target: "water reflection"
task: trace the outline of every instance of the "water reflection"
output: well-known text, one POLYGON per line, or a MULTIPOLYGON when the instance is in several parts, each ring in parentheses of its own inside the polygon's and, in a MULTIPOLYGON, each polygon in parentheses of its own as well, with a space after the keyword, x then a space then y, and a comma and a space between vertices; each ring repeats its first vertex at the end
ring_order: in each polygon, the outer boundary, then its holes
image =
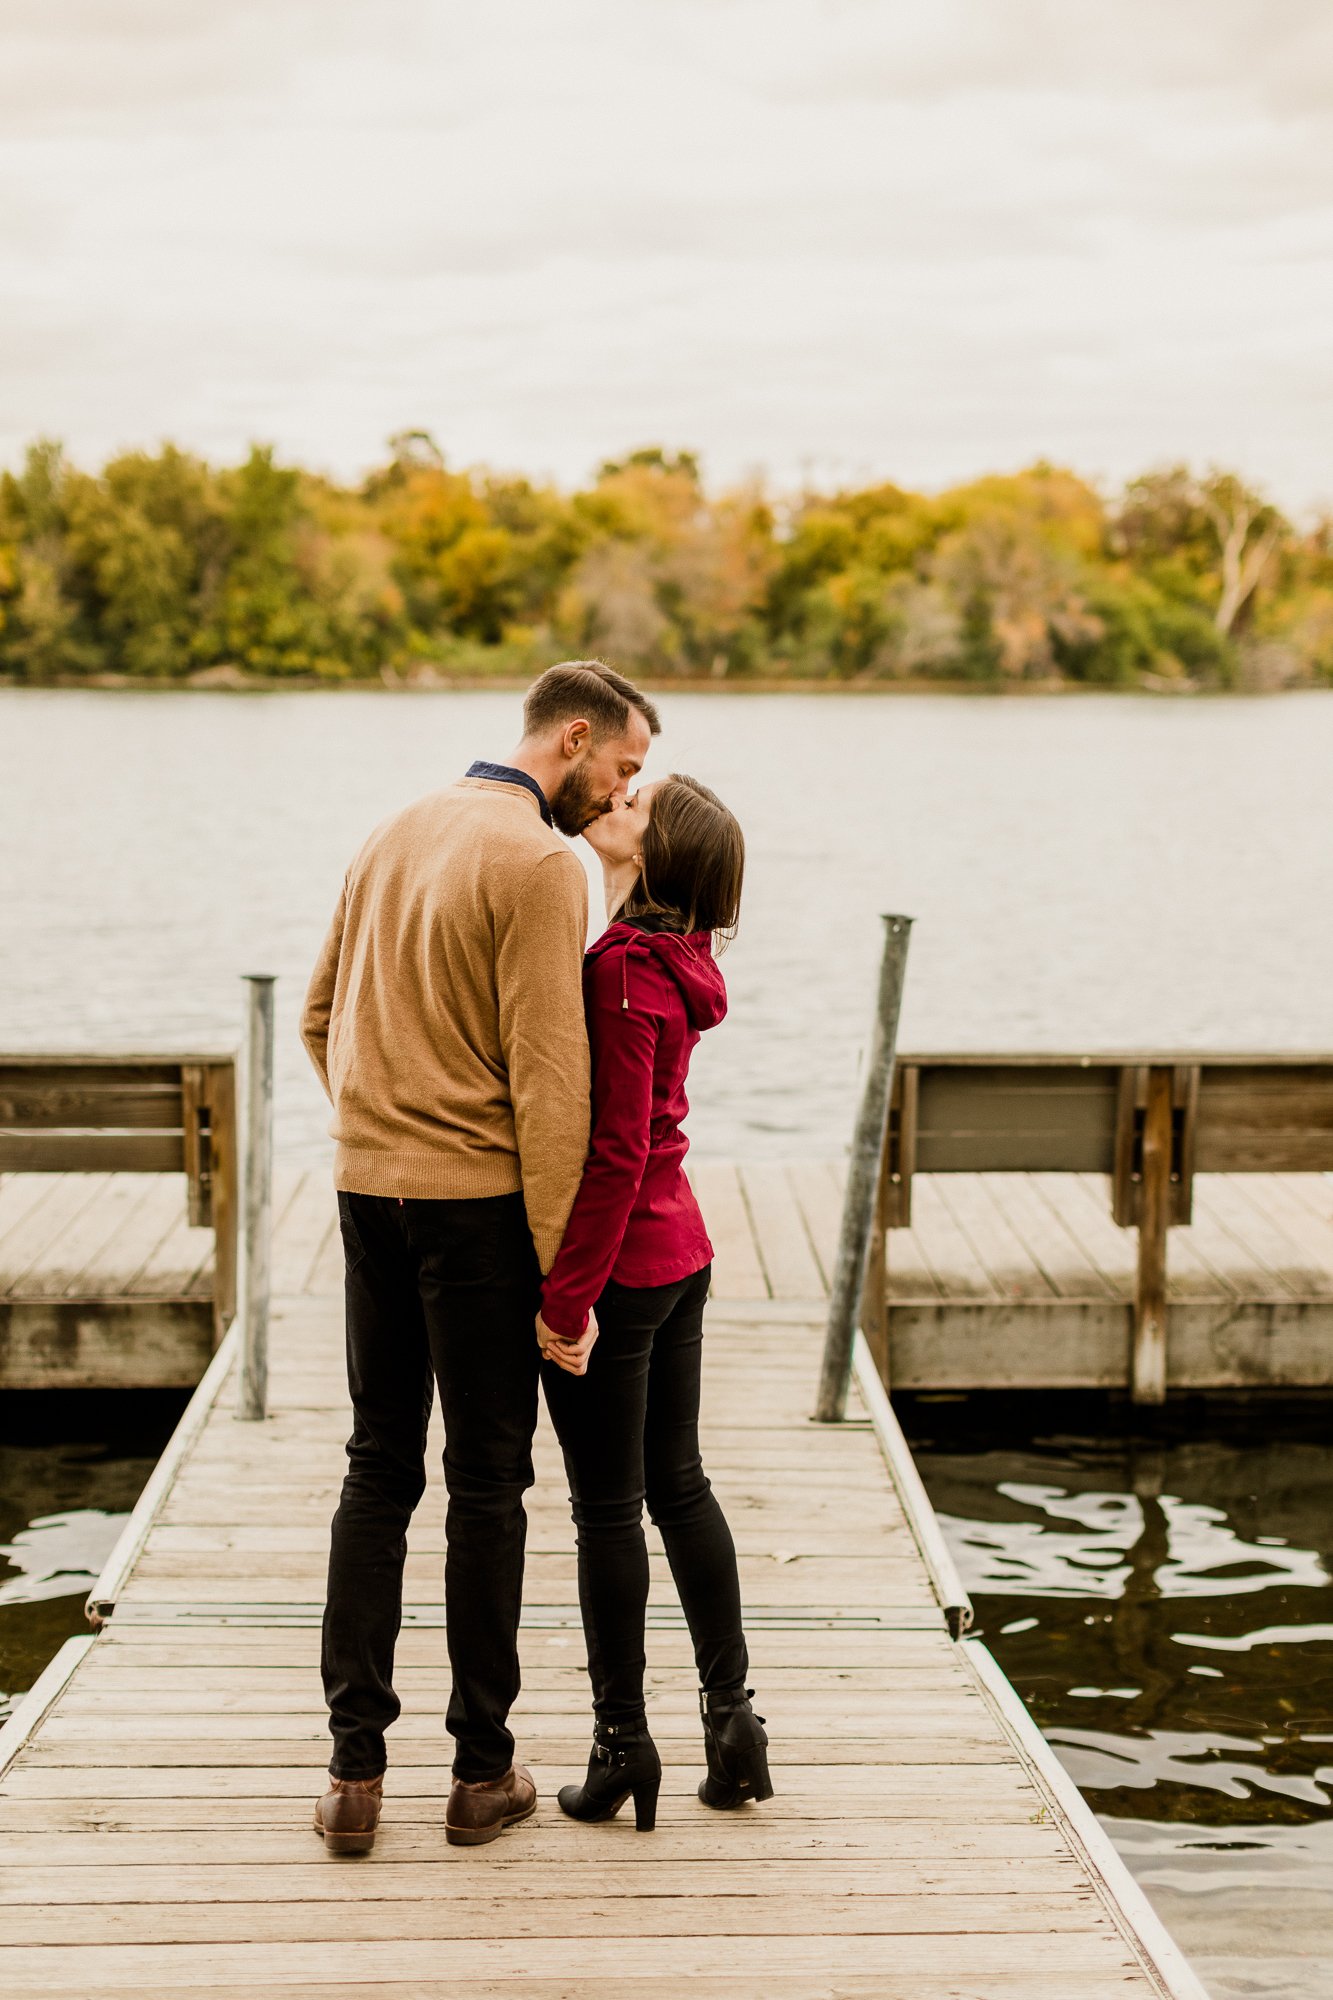
POLYGON ((0 1413, 0 1722, 68 1636, 86 1630, 82 1606, 177 1418, 184 1399, 175 1392, 94 1396, 76 1392, 63 1395, 10 1393, 0 1413))
POLYGON ((1181 1419, 1175 1438, 1097 1437, 1039 1430, 1029 1417, 1000 1438, 973 1422, 969 1406, 952 1410, 904 1411, 932 1499, 974 1602, 983 1636, 1216 1996, 1324 2000, 1333 1987, 1333 1468, 1319 1413, 1296 1425, 1244 1419, 1239 1434, 1199 1435, 1213 1419, 1198 1411, 1181 1419))
POLYGON ((109 1555, 128 1515, 83 1508, 34 1519, 16 1534, 12 1542, 0 1545, 0 1556, 20 1574, 0 1584, 0 1608, 87 1592, 109 1555))
POLYGON ((1144 1501, 1138 1495, 1109 1492, 1068 1493, 1065 1488, 1001 1481, 996 1491, 1023 1507, 1078 1528, 1052 1533, 1038 1521, 985 1523, 941 1516, 953 1546, 968 1556, 963 1571, 975 1575, 978 1590, 1021 1589, 1031 1595, 1121 1597, 1135 1572, 1135 1564, 1126 1558, 1151 1536, 1147 1509, 1160 1507, 1166 1540, 1167 1556, 1153 1571, 1152 1585, 1160 1597, 1233 1596, 1266 1589, 1282 1579, 1312 1588, 1330 1579, 1318 1552, 1287 1548, 1282 1537, 1266 1535, 1246 1544, 1227 1523, 1223 1511, 1166 1494, 1144 1501))

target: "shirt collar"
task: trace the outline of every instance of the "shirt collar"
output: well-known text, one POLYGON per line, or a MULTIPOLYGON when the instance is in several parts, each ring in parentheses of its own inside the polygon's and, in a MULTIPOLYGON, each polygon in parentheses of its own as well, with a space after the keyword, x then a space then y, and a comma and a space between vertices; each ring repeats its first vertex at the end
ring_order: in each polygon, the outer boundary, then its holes
POLYGON ((542 817, 547 827, 553 827, 553 817, 545 794, 540 786, 530 775, 515 768, 483 760, 477 760, 472 763, 466 774, 469 778, 477 778, 519 786, 530 792, 537 800, 542 817))

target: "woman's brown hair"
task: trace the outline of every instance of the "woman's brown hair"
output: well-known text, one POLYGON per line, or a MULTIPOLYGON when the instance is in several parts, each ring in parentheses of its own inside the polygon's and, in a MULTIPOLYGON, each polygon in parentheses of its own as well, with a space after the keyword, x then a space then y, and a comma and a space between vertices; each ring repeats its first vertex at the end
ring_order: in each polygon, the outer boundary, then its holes
POLYGON ((728 942, 738 926, 745 857, 744 838, 736 818, 710 789, 688 776, 673 773, 654 788, 642 845, 643 859, 641 875, 617 915, 623 919, 642 922, 644 927, 690 933, 708 930, 728 942))

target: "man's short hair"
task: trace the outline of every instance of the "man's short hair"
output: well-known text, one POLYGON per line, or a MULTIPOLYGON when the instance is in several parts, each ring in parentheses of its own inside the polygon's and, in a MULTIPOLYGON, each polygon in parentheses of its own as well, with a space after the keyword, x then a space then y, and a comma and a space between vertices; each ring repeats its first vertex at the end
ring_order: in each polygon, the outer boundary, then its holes
POLYGON ((587 719, 595 739, 624 735, 632 707, 643 715, 653 736, 660 732, 660 720, 654 705, 630 680, 599 661, 581 660, 561 663, 548 668, 533 684, 526 697, 523 712, 525 736, 538 738, 573 720, 587 719))

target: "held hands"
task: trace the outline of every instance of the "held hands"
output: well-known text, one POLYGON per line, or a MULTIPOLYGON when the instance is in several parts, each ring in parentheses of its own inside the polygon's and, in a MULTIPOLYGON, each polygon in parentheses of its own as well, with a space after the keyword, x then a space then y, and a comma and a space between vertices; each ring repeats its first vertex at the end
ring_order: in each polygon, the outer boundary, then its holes
POLYGON ((575 1341, 555 1334, 546 1324, 540 1313, 535 1317, 536 1337, 541 1357, 568 1373, 579 1376, 586 1374, 591 1351, 599 1332, 594 1312, 589 1310, 587 1325, 582 1335, 575 1341))

